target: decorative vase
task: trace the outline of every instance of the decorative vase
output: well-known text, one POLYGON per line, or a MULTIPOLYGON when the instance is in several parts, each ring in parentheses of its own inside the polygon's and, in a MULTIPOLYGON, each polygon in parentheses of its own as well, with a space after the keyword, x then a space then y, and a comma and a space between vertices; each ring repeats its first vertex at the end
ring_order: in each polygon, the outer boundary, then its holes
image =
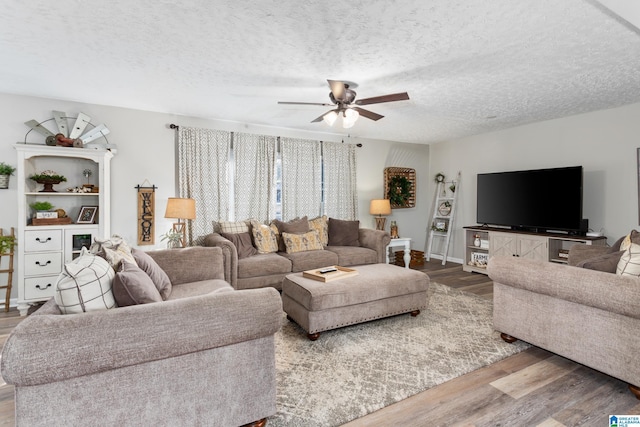
POLYGON ((391 221, 390 230, 390 235, 392 239, 397 238, 399 238, 398 229, 396 222, 397 221, 391 221))
POLYGON ((475 237, 474 244, 475 247, 480 247, 481 243, 479 236, 476 235, 475 237))
POLYGON ((45 179, 47 180, 37 180, 36 182, 44 185, 44 189, 39 191, 42 192, 57 192, 57 191, 53 189, 53 185, 59 184, 59 183, 63 181, 57 180, 45 179))
POLYGON ((9 179, 10 175, 0 175, 0 189, 7 189, 9 185, 9 179))

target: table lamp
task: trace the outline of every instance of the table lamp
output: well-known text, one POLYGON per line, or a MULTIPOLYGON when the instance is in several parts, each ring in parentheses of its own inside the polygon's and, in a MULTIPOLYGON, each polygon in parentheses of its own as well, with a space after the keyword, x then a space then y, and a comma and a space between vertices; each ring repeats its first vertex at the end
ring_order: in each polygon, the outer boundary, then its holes
POLYGON ((373 199, 370 203, 370 215, 378 215, 375 217, 376 223, 376 230, 384 230, 385 226, 386 219, 382 216, 391 214, 391 208, 389 199, 373 199))
POLYGON ((167 204, 165 215, 165 218, 173 218, 178 219, 178 223, 173 223, 173 231, 182 234, 181 243, 181 247, 186 247, 186 232, 185 227, 186 223, 181 221, 183 218, 184 220, 191 219, 189 220, 195 219, 195 200, 190 198, 169 198, 167 204))

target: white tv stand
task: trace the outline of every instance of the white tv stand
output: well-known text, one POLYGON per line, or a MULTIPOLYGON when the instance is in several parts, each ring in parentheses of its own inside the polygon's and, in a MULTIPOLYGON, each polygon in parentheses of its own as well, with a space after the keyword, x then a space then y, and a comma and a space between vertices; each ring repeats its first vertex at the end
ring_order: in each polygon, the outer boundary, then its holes
POLYGON ((478 226, 466 226, 465 231, 465 262, 462 270, 469 272, 476 272, 486 274, 486 262, 491 257, 497 255, 520 257, 558 263, 567 263, 566 254, 571 246, 579 243, 591 245, 606 245, 606 236, 591 237, 557 233, 538 233, 494 227, 478 226))

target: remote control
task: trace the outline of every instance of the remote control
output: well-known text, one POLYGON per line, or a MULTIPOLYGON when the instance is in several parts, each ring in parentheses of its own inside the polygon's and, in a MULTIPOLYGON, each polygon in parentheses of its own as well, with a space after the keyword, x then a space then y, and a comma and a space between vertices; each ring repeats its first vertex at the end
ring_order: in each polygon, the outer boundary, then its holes
POLYGON ((328 273, 337 271, 337 269, 335 268, 325 268, 327 269, 323 269, 319 270, 319 273, 322 274, 326 274, 328 273))

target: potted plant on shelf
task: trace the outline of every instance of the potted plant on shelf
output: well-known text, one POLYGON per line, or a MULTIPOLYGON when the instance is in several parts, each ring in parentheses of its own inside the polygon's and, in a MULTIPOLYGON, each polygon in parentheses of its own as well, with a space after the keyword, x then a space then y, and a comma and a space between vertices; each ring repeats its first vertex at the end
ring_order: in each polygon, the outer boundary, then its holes
MULTIPOLYGON (((46 201, 38 201, 40 202, 35 202, 29 205, 35 212, 36 210, 36 217, 38 217, 37 214, 40 213, 45 212, 49 212, 53 207, 53 206, 50 202, 46 201)), ((56 215, 57 217, 57 212, 56 215)))
POLYGON ((57 192, 53 189, 53 185, 63 182, 67 181, 66 177, 62 175, 57 174, 57 172, 50 170, 46 170, 38 174, 35 174, 29 177, 32 180, 40 184, 44 184, 44 189, 39 192, 57 192))
POLYGON ((8 236, 0 235, 0 254, 6 254, 11 253, 12 250, 17 243, 16 240, 15 236, 11 236, 11 235, 8 236))
POLYGON ((0 162, 0 189, 7 189, 9 184, 9 177, 15 172, 16 168, 4 162, 0 162))

